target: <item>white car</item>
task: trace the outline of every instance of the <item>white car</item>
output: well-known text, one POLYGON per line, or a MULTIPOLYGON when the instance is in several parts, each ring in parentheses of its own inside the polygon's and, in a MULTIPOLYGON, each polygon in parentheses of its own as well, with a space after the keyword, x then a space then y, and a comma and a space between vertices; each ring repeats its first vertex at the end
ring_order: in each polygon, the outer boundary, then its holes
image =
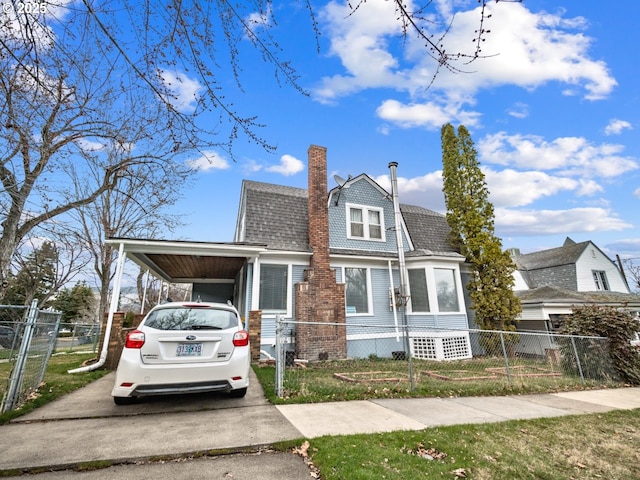
POLYGON ((138 397, 156 395, 223 391, 236 398, 244 397, 249 383, 250 354, 248 333, 244 330, 238 311, 230 304, 198 302, 171 302, 153 308, 136 329, 128 333, 116 372, 116 379, 112 394, 115 404, 122 405, 134 403, 138 397))

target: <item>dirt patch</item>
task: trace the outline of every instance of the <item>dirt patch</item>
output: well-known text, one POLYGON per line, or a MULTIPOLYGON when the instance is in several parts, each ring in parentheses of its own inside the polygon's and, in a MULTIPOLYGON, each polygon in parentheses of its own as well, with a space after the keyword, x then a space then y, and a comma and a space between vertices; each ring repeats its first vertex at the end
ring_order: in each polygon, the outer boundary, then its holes
POLYGON ((496 379, 497 375, 493 373, 491 374, 478 374, 468 370, 452 370, 443 372, 427 371, 420 372, 424 375, 441 380, 450 381, 466 381, 487 380, 496 379))
POLYGON ((396 383, 409 380, 409 376, 410 375, 396 372, 384 371, 374 371, 370 372, 360 372, 338 373, 334 373, 333 376, 338 379, 343 381, 355 383, 396 383))
POLYGON ((494 368, 486 368, 487 371, 500 375, 506 376, 507 375, 512 375, 526 377, 537 377, 562 376, 562 373, 554 372, 550 370, 542 368, 530 366, 514 366, 509 368, 508 373, 506 367, 494 368))

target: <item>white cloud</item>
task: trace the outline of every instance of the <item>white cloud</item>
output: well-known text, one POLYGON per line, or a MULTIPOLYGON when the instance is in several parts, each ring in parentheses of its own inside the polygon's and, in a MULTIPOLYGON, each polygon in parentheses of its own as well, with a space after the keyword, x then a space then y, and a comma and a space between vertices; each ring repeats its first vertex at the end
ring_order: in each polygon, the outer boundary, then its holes
POLYGON ((170 103, 181 112, 186 113, 192 113, 196 108, 199 97, 199 93, 203 87, 198 80, 190 79, 186 74, 181 72, 165 70, 159 70, 158 76, 170 94, 166 99, 170 103))
MULTIPOLYGON (((331 2, 319 13, 331 41, 330 54, 339 58, 345 70, 343 74, 322 78, 313 92, 317 101, 334 103, 338 98, 371 88, 388 88, 409 94, 411 100, 404 103, 390 99, 383 102, 378 109, 378 115, 403 127, 434 126, 437 122, 456 121, 470 125, 469 120, 462 120, 461 115, 477 121, 480 114, 462 107, 474 104, 474 96, 480 90, 506 85, 513 85, 532 90, 550 82, 560 82, 565 89, 593 100, 606 97, 616 85, 616 80, 611 76, 605 63, 589 59, 590 38, 583 33, 587 22, 582 18, 564 18, 564 13, 532 13, 523 4, 513 3, 488 4, 488 14, 492 15, 485 27, 491 30, 485 37, 481 54, 486 56, 467 65, 457 65, 464 74, 441 68, 432 86, 431 84, 438 64, 426 53, 423 42, 412 35, 403 37, 392 2, 381 0, 369 0, 353 12, 345 5, 331 2), (419 99, 438 98, 437 103, 419 99)), ((481 17, 480 9, 457 12, 455 19, 443 42, 447 52, 473 53, 472 42, 481 17)), ((442 18, 433 13, 424 24, 437 38, 442 33, 433 29, 449 25, 449 16, 442 18)), ((527 115, 526 107, 521 105, 510 110, 510 115, 520 118, 527 115)), ((443 13, 448 3, 437 3, 443 13)), ((409 11, 416 6, 409 1, 406 6, 409 11)))
POLYGON ((538 200, 565 192, 575 191, 582 187, 581 182, 565 177, 554 177, 543 172, 533 171, 518 172, 512 169, 507 169, 500 171, 484 168, 483 171, 490 194, 490 201, 497 207, 513 207, 529 205, 538 200))
POLYGON ((532 135, 508 135, 504 131, 484 137, 477 145, 477 149, 481 156, 483 162, 492 164, 545 171, 553 170, 568 176, 578 176, 584 178, 597 177, 612 178, 640 168, 638 162, 635 158, 621 156, 624 145, 606 144, 596 145, 581 137, 561 137, 549 142, 540 136, 532 135))
MULTIPOLYGON (((492 17, 485 27, 492 31, 485 36, 481 54, 489 56, 470 65, 475 71, 470 75, 446 74, 446 82, 454 82, 447 87, 462 88, 473 91, 478 89, 502 85, 514 85, 526 88, 535 88, 552 81, 561 82, 572 90, 582 91, 585 97, 592 100, 606 97, 616 85, 616 81, 610 74, 604 62, 591 60, 588 55, 591 39, 582 32, 587 26, 584 18, 563 18, 564 12, 552 13, 543 12, 533 13, 523 4, 488 4, 488 12, 492 17)), ((445 40, 447 50, 453 52, 465 49, 478 25, 481 10, 477 9, 460 13, 456 17, 451 30, 445 40)))
POLYGON ((443 124, 454 122, 463 124, 470 127, 477 125, 480 114, 476 112, 470 112, 461 110, 461 105, 452 102, 447 105, 438 105, 432 102, 422 103, 404 104, 396 100, 386 100, 376 110, 378 117, 394 123, 403 128, 422 127, 433 129, 437 129, 441 128, 443 124))
MULTIPOLYGON (((398 194, 400 203, 419 206, 433 210, 441 213, 445 211, 444 198, 442 190, 443 185, 442 176, 442 171, 439 170, 425 175, 412 178, 400 177, 397 178, 398 186, 398 194)), ((389 175, 381 175, 372 179, 388 192, 391 192, 391 183, 389 175)))
POLYGON ((64 24, 71 9, 74 0, 49 0, 45 2, 36 1, 30 2, 17 2, 9 0, 2 0, 1 5, 2 9, 0 13, 2 20, 2 29, 0 29, 0 35, 4 40, 33 41, 37 44, 38 48, 48 49, 54 46, 57 40, 53 30, 49 25, 58 22, 64 24), (30 9, 43 9, 43 12, 25 13, 30 9))
POLYGON ((517 102, 506 112, 511 116, 516 118, 521 119, 525 118, 529 116, 528 105, 521 102, 517 102))
POLYGON ((201 152, 204 154, 198 158, 186 161, 185 163, 193 170, 205 172, 211 170, 224 170, 229 168, 229 161, 214 150, 201 152))
POLYGON ((619 231, 633 226, 617 217, 612 211, 602 208, 585 207, 571 209, 557 210, 510 209, 495 208, 495 220, 496 232, 502 236, 534 236, 586 232, 591 233, 596 232, 619 231))
POLYGON ((87 138, 81 138, 76 141, 76 143, 80 149, 81 148, 83 151, 90 152, 94 152, 103 150, 107 147, 104 143, 96 141, 85 139, 87 138))
POLYGON ((634 196, 637 198, 640 198, 640 188, 638 188, 634 190, 633 195, 634 196))
POLYGON ((281 157, 279 166, 277 165, 265 168, 265 171, 281 174, 285 176, 290 176, 300 172, 304 170, 304 163, 298 159, 290 155, 286 154, 281 157))
POLYGON ((625 239, 620 239, 608 244, 603 247, 606 251, 610 252, 613 254, 619 254, 623 258, 635 258, 634 263, 638 264, 637 263, 637 259, 640 255, 640 238, 629 238, 625 239))
POLYGON ((612 119, 609 123, 605 128, 605 134, 609 136, 610 135, 616 135, 621 133, 625 129, 632 129, 632 126, 630 122, 618 119, 612 119))

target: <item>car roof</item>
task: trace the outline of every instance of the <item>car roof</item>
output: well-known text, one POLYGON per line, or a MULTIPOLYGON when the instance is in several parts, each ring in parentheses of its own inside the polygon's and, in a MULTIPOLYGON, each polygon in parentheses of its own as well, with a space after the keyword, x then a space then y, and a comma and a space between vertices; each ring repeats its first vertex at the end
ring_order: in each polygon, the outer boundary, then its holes
POLYGON ((213 302, 189 301, 184 301, 182 302, 169 302, 155 306, 153 310, 159 309, 170 308, 213 308, 226 310, 234 312, 238 312, 233 305, 229 304, 213 302))

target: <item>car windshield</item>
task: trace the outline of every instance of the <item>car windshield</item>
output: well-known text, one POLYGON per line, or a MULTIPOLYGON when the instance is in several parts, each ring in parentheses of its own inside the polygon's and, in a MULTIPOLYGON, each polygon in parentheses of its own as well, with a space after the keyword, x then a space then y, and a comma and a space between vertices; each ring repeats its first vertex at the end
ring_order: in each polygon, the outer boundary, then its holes
POLYGON ((234 312, 226 310, 211 308, 206 308, 172 307, 159 309, 150 313, 144 323, 145 326, 161 330, 219 330, 226 329, 238 326, 238 321, 234 312))

